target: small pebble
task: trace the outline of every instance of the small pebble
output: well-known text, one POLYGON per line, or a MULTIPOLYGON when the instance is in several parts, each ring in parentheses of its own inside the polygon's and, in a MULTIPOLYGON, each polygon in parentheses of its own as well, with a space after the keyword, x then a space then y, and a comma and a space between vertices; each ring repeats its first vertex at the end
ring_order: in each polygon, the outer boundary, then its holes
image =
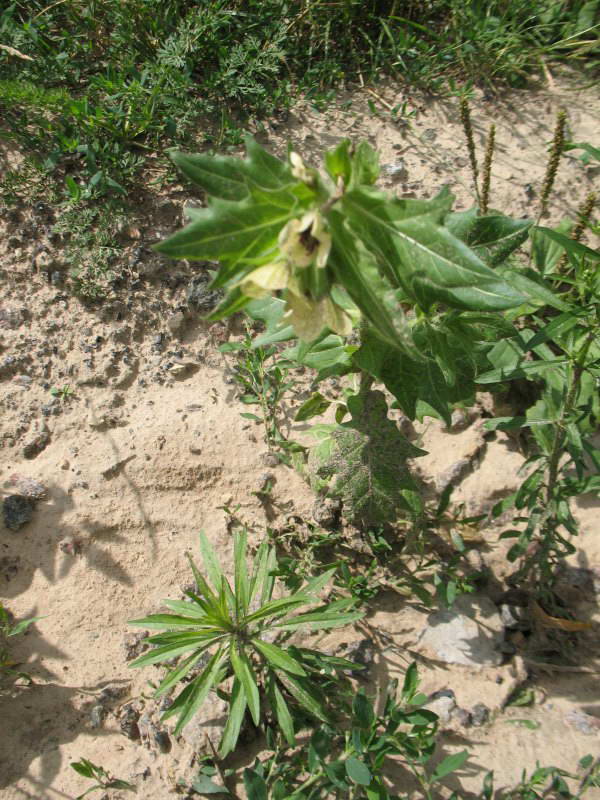
POLYGON ((169 736, 166 731, 162 730, 154 730, 154 739, 161 753, 167 753, 171 751, 172 744, 169 736))
POLYGON ((92 707, 90 714, 90 724, 92 728, 96 729, 102 727, 103 721, 106 713, 104 707, 99 704, 92 707))
POLYGON ((490 713, 489 709, 486 705, 482 703, 478 703, 472 708, 471 713, 471 718, 473 726, 480 727, 486 724, 489 720, 490 713))

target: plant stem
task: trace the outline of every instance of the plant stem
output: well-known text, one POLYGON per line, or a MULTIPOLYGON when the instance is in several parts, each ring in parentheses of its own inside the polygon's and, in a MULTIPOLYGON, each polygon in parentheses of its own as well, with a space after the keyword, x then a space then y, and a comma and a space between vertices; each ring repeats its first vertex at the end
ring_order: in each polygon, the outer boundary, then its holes
POLYGON ((548 465, 548 475, 546 491, 546 501, 549 506, 551 502, 558 475, 558 470, 560 458, 563 448, 565 436, 564 424, 567 417, 576 402, 579 393, 585 362, 589 348, 596 337, 593 329, 588 332, 587 337, 580 350, 575 363, 571 382, 557 423, 548 465))

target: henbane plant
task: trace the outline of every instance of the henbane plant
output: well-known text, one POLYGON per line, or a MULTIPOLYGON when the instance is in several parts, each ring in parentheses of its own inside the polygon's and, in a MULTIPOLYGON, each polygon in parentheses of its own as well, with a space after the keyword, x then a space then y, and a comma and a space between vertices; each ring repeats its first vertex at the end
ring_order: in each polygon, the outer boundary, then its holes
MULTIPOLYGON (((533 450, 524 470, 535 464, 534 476, 526 475, 521 489, 501 506, 505 510, 513 502, 519 512, 526 504, 532 512, 507 534, 518 538, 510 558, 525 558, 530 544, 537 540, 536 556, 525 572, 539 590, 549 587, 555 563, 569 550, 568 537, 577 532, 567 498, 596 486, 583 478, 584 458, 600 458, 588 436, 599 414, 592 395, 598 371, 597 316, 599 292, 593 266, 600 256, 594 251, 558 232, 494 212, 483 214, 479 205, 460 213, 452 212, 453 197, 446 188, 430 200, 398 198, 377 190, 378 158, 368 144, 343 141, 324 155, 324 173, 310 167, 292 150, 284 161, 274 157, 249 138, 246 158, 173 153, 173 159, 187 177, 206 192, 206 208, 192 210, 190 224, 156 248, 172 257, 220 261, 213 286, 224 289, 227 296, 211 317, 215 320, 242 310, 265 323, 265 331, 254 340, 256 348, 293 341, 281 354, 289 362, 316 369, 316 383, 328 376, 356 375, 337 408, 335 425, 315 428, 319 458, 309 458, 315 488, 343 499, 345 516, 361 525, 380 524, 384 515, 392 523, 402 507, 418 515, 422 510, 419 494, 410 483, 410 460, 419 455, 395 428, 388 436, 397 443, 397 460, 386 457, 380 433, 389 423, 385 406, 378 410, 376 426, 366 425, 363 411, 376 395, 373 384, 383 385, 409 420, 437 417, 450 425, 452 408, 473 403, 478 387, 502 392, 511 381, 531 382, 535 397, 543 397, 524 414, 488 422, 490 429, 522 428, 533 450), (573 270, 564 293, 555 268, 563 252, 567 252, 573 270), (570 481, 560 456, 568 442, 581 481, 570 481), (532 236, 530 264, 517 251, 532 236)), ((330 402, 317 393, 301 407, 303 421, 323 412, 330 402)), ((553 151, 563 151, 558 133, 553 151)))
POLYGON ((329 680, 334 680, 340 698, 340 679, 336 672, 357 668, 352 662, 305 648, 275 644, 274 640, 298 630, 312 631, 339 627, 359 620, 364 614, 352 609, 353 599, 340 599, 324 605, 319 600, 319 593, 333 577, 335 567, 308 581, 290 596, 276 596, 277 584, 272 574, 276 566, 274 550, 264 541, 258 549, 250 572, 246 564, 247 538, 244 530, 236 535, 234 547, 234 586, 225 577, 214 551, 204 533, 200 537, 200 547, 208 578, 204 577, 190 558, 197 591, 186 591, 186 601, 165 600, 165 604, 172 614, 154 614, 129 624, 164 631, 146 639, 154 648, 130 664, 139 667, 178 659, 176 666, 167 673, 156 690, 156 697, 167 695, 184 679, 189 681, 164 714, 163 720, 177 715, 176 734, 188 723, 213 690, 219 689, 230 679, 228 694, 230 712, 220 745, 220 756, 224 757, 235 748, 247 710, 257 727, 269 712, 290 746, 295 744, 295 719, 299 710, 322 722, 334 722, 333 703, 327 701, 325 688, 329 680))

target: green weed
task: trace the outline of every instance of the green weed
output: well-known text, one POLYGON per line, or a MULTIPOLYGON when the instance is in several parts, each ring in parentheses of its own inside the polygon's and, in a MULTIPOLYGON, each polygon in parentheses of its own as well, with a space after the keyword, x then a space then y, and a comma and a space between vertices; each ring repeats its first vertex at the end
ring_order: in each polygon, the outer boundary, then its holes
POLYGON ((210 0, 199 6, 186 0, 92 0, 80 7, 71 3, 11 0, 0 13, 0 33, 6 49, 0 49, 0 108, 4 121, 2 137, 12 139, 29 154, 35 153, 61 186, 66 174, 106 195, 123 195, 138 175, 147 155, 161 147, 211 143, 220 148, 237 143, 248 121, 287 108, 302 89, 319 108, 331 104, 334 88, 353 82, 373 82, 384 74, 433 91, 444 91, 449 79, 475 80, 490 85, 522 85, 541 64, 558 58, 579 59, 583 69, 593 69, 598 43, 600 5, 579 0, 569 3, 527 0, 511 3, 443 0, 427 3, 392 0, 346 0, 342 3, 302 2, 292 6, 284 0, 210 0))
POLYGON ((35 617, 15 622, 9 611, 0 603, 0 692, 6 688, 5 683, 8 679, 20 678, 29 684, 32 683, 32 679, 26 672, 16 669, 19 664, 12 659, 8 645, 8 639, 21 634, 25 632, 30 625, 42 618, 40 617, 35 617))
POLYGON ((334 719, 332 706, 325 701, 325 684, 335 685, 338 704, 343 699, 341 671, 356 668, 351 662, 304 648, 276 645, 273 640, 299 629, 320 630, 342 626, 360 619, 363 614, 352 610, 353 600, 338 600, 328 604, 320 604, 318 594, 333 576, 334 568, 308 581, 291 595, 274 597, 276 560, 274 551, 264 541, 259 548, 249 573, 246 562, 246 534, 243 530, 234 537, 234 589, 221 571, 216 555, 202 533, 200 543, 208 581, 190 560, 198 592, 186 592, 188 599, 184 602, 168 600, 164 604, 176 614, 157 614, 129 623, 147 628, 167 630, 146 640, 155 647, 130 665, 145 666, 184 656, 161 682, 155 694, 160 696, 170 692, 200 663, 204 654, 212 651, 208 662, 177 696, 162 718, 177 716, 176 734, 188 723, 213 689, 217 690, 230 676, 234 681, 227 695, 231 711, 219 746, 222 758, 234 749, 248 709, 254 725, 260 726, 268 710, 290 746, 294 745, 299 710, 313 718, 331 724, 334 719))
POLYGON ((78 762, 71 762, 70 767, 82 776, 95 781, 95 784, 90 787, 75 799, 80 800, 89 794, 98 790, 114 789, 132 792, 137 792, 135 786, 123 780, 114 778, 102 767, 97 765, 85 758, 81 758, 78 762))

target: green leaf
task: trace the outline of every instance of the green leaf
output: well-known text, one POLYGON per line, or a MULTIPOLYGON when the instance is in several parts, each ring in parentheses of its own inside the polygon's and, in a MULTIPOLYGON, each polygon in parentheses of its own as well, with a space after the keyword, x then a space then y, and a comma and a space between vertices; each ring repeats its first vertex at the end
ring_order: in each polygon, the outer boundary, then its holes
POLYGON ((396 347, 402 347, 403 343, 391 317, 382 304, 380 298, 385 291, 390 291, 391 287, 385 284, 378 271, 373 256, 361 245, 360 241, 348 230, 343 215, 333 209, 328 215, 328 221, 333 234, 332 248, 328 263, 334 271, 338 283, 342 285, 356 305, 360 309, 383 340, 396 347))
POLYGON ((337 570, 337 567, 333 567, 314 577, 307 581, 307 583, 302 586, 297 594, 301 596, 317 596, 321 591, 333 577, 337 570))
POLYGON ((238 280, 261 263, 267 263, 270 254, 274 253, 280 231, 296 214, 294 197, 290 195, 288 204, 284 207, 272 202, 257 202, 250 199, 237 203, 215 199, 210 206, 193 212, 193 221, 184 228, 153 248, 157 251, 173 258, 186 258, 192 260, 218 260, 229 263, 221 268, 211 286, 215 288, 222 287, 235 276, 238 280))
POLYGON ((286 630, 295 630, 308 625, 313 631, 341 627, 358 621, 364 617, 364 612, 354 611, 356 612, 341 613, 333 611, 317 611, 295 616, 288 620, 274 623, 273 627, 286 630))
POLYGON ((345 779, 346 777, 345 762, 341 760, 338 760, 324 764, 324 771, 331 782, 339 789, 345 793, 344 796, 349 796, 350 792, 350 787, 345 779))
POLYGON ((482 374, 477 377, 477 382, 483 384, 496 383, 517 378, 525 378, 534 379, 539 376, 544 377, 545 373, 555 371, 557 367, 565 366, 570 362, 565 358, 556 358, 542 361, 524 361, 514 368, 503 368, 491 370, 482 374))
POLYGON ((413 662, 407 669, 405 675, 402 691, 402 697, 405 702, 410 702, 415 694, 419 685, 419 681, 418 670, 416 662, 413 662))
POLYGON ((468 211, 449 215, 444 222, 448 230, 472 248, 478 256, 488 264, 494 266, 501 263, 527 239, 529 231, 533 223, 529 220, 514 219, 500 214, 492 214, 485 216, 478 216, 474 207, 468 211))
POLYGON ((353 703, 353 716, 355 723, 364 729, 370 728, 375 719, 375 714, 372 703, 366 696, 364 689, 360 689, 358 693, 355 696, 353 703))
POLYGON ((137 791, 135 786, 123 780, 119 779, 113 779, 106 783, 103 788, 112 788, 136 793, 137 791))
POLYGON ((186 641, 180 645, 172 644, 166 645, 162 647, 157 647, 144 654, 128 665, 132 668, 147 666, 165 661, 190 651, 199 649, 203 650, 209 647, 223 636, 219 633, 203 636, 199 636, 190 641, 186 641))
POLYGON ((361 141, 357 146, 352 161, 352 175, 353 183, 357 185, 365 184, 369 185, 374 184, 379 176, 380 171, 378 153, 365 141, 361 141))
POLYGON ((246 694, 240 681, 235 677, 233 684, 229 708, 229 713, 219 748, 220 757, 224 758, 235 749, 239 736, 247 705, 246 694))
POLYGON ((345 764, 346 773, 354 783, 364 786, 368 786, 371 782, 372 776, 370 771, 365 763, 354 756, 351 756, 346 759, 345 764))
POLYGON ((206 602, 203 605, 201 600, 197 600, 202 606, 204 608, 210 608, 212 614, 216 614, 218 607, 218 598, 196 566, 190 554, 186 553, 199 593, 205 598, 206 602))
POLYGON ((592 249, 554 230, 547 228, 538 226, 535 230, 560 245, 574 263, 578 263, 578 259, 588 258, 594 261, 600 261, 600 252, 592 249))
POLYGON ((353 161, 350 156, 350 140, 344 139, 337 145, 335 149, 327 151, 325 155, 325 164, 327 171, 333 180, 337 182, 337 178, 341 177, 347 186, 351 178, 353 167, 353 161))
POLYGON ((284 673, 277 671, 278 678, 283 685, 291 695, 295 698, 297 702, 314 716, 323 722, 331 722, 331 718, 323 701, 321 696, 310 682, 304 679, 294 677, 285 671, 284 673))
POLYGON ((199 536, 200 550, 209 579, 216 592, 220 589, 223 575, 217 556, 204 531, 201 531, 199 536))
POLYGON ((464 750, 460 752, 446 757, 437 766, 430 778, 430 783, 437 782, 449 774, 459 769, 468 760, 469 756, 468 751, 464 750))
POLYGON ((280 616, 287 613, 291 610, 309 602, 310 598, 305 596, 294 595, 290 597, 282 597, 264 604, 261 608, 244 618, 243 623, 246 626, 250 624, 272 616, 280 616))
POLYGON ((246 768, 243 774, 244 784, 246 791, 248 800, 268 800, 268 789, 263 777, 254 770, 246 768))
POLYGON ((592 754, 588 754, 581 758, 579 762, 579 767, 583 770, 587 770, 591 767, 594 762, 594 758, 592 754))
POLYGON ((326 400, 320 392, 316 392, 307 400, 301 405, 294 418, 296 422, 302 422, 324 413, 332 402, 327 400, 326 400))
POLYGON ((159 628, 192 627, 197 628, 199 624, 199 620, 198 616, 192 617, 188 617, 165 614, 156 614, 137 620, 130 620, 127 624, 151 628, 159 628))
POLYGON ((242 617, 247 611, 250 600, 249 591, 249 585, 246 561, 247 538, 245 529, 236 535, 234 541, 234 576, 235 590, 236 612, 238 619, 242 617))
POLYGON ((525 270, 517 270, 499 267, 497 270, 508 283, 513 286, 516 291, 520 291, 529 303, 540 306, 548 305, 561 311, 568 311, 571 306, 562 300, 559 295, 551 290, 548 285, 541 276, 537 276, 533 271, 525 270))
POLYGON ((383 524, 395 519, 400 509, 406 506, 401 492, 405 489, 416 489, 407 465, 407 460, 423 453, 405 439, 396 426, 387 416, 387 404, 383 392, 371 391, 363 395, 356 395, 348 399, 348 408, 351 414, 349 421, 333 428, 331 436, 331 445, 328 452, 321 447, 311 449, 308 465, 313 485, 317 480, 332 480, 331 492, 342 498, 345 516, 354 524, 369 525, 383 524))
POLYGON ((257 637, 253 637, 251 641, 253 645, 266 659, 270 666, 283 669, 295 675, 306 676, 306 672, 300 663, 289 655, 285 650, 272 644, 262 641, 257 637))
POLYGON ((6 635, 9 636, 14 636, 22 634, 29 626, 33 624, 42 619, 46 618, 46 616, 40 616, 36 617, 30 618, 17 622, 6 635))
POLYGON ((187 155, 177 151, 171 151, 169 154, 173 162, 183 174, 208 194, 212 196, 232 201, 244 200, 249 194, 249 192, 241 160, 235 158, 204 154, 187 155))
POLYGON ((527 343, 527 347, 532 350, 538 345, 548 341, 560 340, 561 336, 567 333, 580 323, 580 317, 573 311, 569 311, 558 316, 553 319, 533 336, 527 343))
POLYGON ((210 660, 202 673, 189 684, 175 699, 172 704, 162 716, 163 720, 179 714, 178 721, 174 731, 177 736, 204 702, 219 674, 224 660, 224 650, 221 646, 210 660))
POLYGON ((433 204, 429 213, 411 214, 411 207, 403 204, 399 199, 391 200, 380 192, 364 189, 357 189, 346 194, 342 206, 347 212, 350 225, 375 255, 384 269, 388 280, 393 280, 426 311, 436 301, 455 308, 478 310, 502 310, 520 305, 524 298, 506 283, 471 250, 440 224, 444 208, 433 204))
POLYGON ((243 294, 238 287, 228 293, 227 295, 205 319, 212 322, 219 321, 240 311, 251 303, 251 299, 243 294))
POLYGON ((232 640, 230 646, 229 655, 234 672, 243 687, 247 703, 255 725, 258 726, 260 722, 260 705, 258 685, 248 657, 242 647, 232 640))
POLYGON ((455 404, 471 402, 475 392, 474 380, 476 371, 471 359, 479 329, 472 325, 467 325, 463 335, 470 334, 468 348, 457 339, 455 335, 443 328, 433 337, 430 327, 426 324, 413 326, 413 343, 420 354, 417 358, 384 345, 370 330, 363 336, 360 349, 354 354, 355 364, 383 383, 395 397, 404 413, 411 419, 420 418, 426 415, 438 417, 450 425, 452 408, 455 404), (445 336, 447 349, 451 353, 450 364, 455 373, 452 385, 438 364, 443 357, 438 348, 439 343, 445 336))
POLYGON ((71 768, 84 777, 92 779, 96 778, 95 777, 95 772, 98 768, 90 761, 82 757, 79 762, 71 762, 70 764, 71 768))
POLYGON ((226 788, 215 783, 211 779, 208 775, 199 774, 192 782, 192 787, 199 795, 220 794, 224 794, 228 796, 231 796, 226 788))
MULTIPOLYGON (((267 542, 263 541, 260 545, 254 557, 253 570, 249 588, 250 602, 252 602, 257 594, 260 595, 266 583, 270 582, 274 579, 269 578, 270 564, 274 559, 274 555, 267 542)), ((267 594, 261 597, 261 604, 265 602, 268 598, 267 594)))
MULTIPOLYGON (((576 143, 570 142, 565 144, 565 150, 582 149, 596 160, 600 162, 600 148, 595 147, 586 142, 576 143)), ((592 11, 592 16, 590 22, 590 28, 593 24, 593 16, 595 11, 596 13, 598 7, 597 2, 586 3, 592 11)))
POLYGON ((201 648, 199 651, 194 653, 175 668, 169 672, 161 682, 155 692, 155 697, 161 696, 170 690, 174 686, 182 680, 201 658, 206 648, 201 648))
POLYGON ((294 727, 292 717, 286 702, 281 692, 273 680, 272 689, 272 704, 274 708, 278 724, 284 735, 289 746, 292 747, 296 744, 294 727))

